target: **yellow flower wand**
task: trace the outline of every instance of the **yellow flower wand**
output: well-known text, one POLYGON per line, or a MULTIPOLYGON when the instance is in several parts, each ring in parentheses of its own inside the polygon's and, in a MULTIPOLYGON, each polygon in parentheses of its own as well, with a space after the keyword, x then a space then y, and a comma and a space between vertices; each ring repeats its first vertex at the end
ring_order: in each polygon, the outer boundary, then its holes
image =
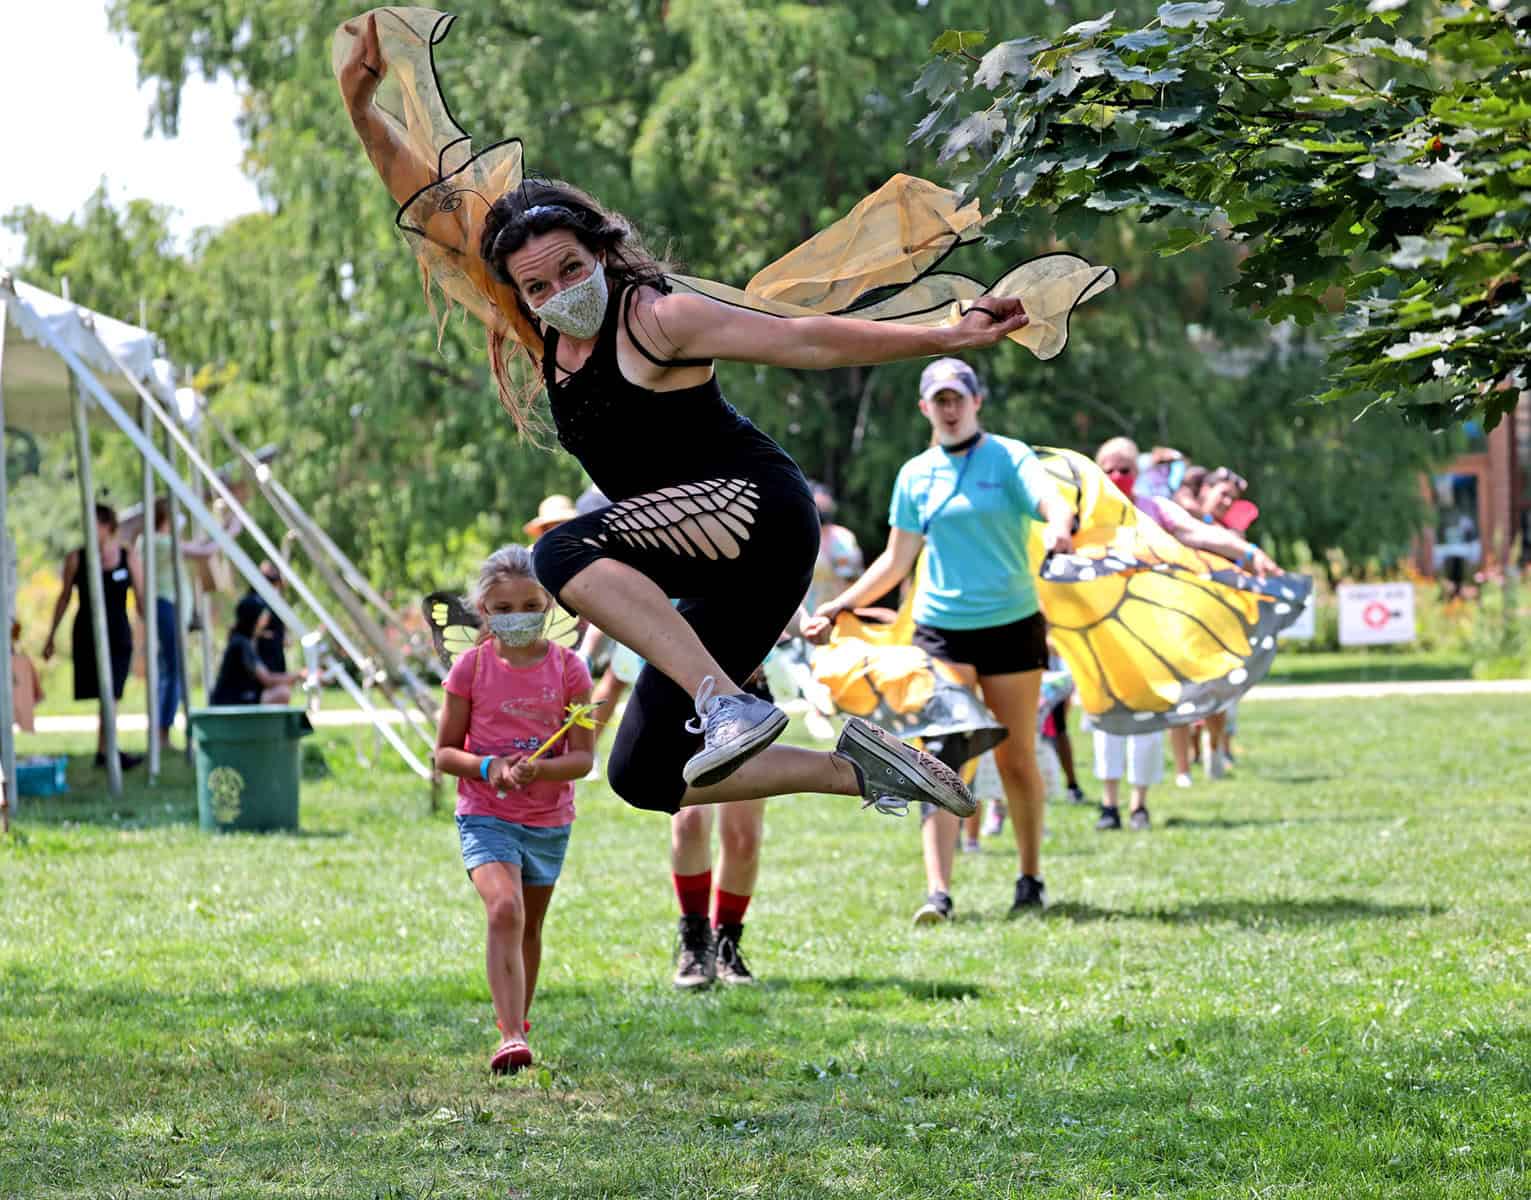
POLYGON ((588 729, 595 729, 595 722, 592 715, 604 701, 586 704, 571 703, 567 708, 568 720, 534 752, 524 761, 533 762, 548 751, 571 729, 576 726, 588 729))
MULTIPOLYGON (((571 703, 567 708, 568 720, 524 761, 532 762, 547 752, 571 729, 576 726, 589 729, 595 729, 595 722, 592 715, 605 701, 586 704, 571 703)), ((497 790, 496 794, 498 798, 504 798, 505 794, 504 790, 497 790)))

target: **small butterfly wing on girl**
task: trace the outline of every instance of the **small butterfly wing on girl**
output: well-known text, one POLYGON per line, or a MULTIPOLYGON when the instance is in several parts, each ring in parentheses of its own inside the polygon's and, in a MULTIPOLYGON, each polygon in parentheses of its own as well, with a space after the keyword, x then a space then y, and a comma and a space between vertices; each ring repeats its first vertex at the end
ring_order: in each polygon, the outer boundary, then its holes
POLYGON ((567 722, 570 707, 589 703, 590 672, 572 651, 547 639, 547 625, 554 603, 533 574, 530 550, 513 544, 496 551, 484 563, 469 603, 485 631, 476 644, 459 655, 448 673, 436 749, 436 766, 459 779, 457 817, 463 863, 484 904, 487 921, 487 966, 490 991, 503 1039, 489 1063, 495 1073, 517 1071, 533 1061, 524 1033, 541 959, 541 929, 563 862, 575 813, 573 782, 588 773, 593 763, 593 735, 587 723, 567 722))

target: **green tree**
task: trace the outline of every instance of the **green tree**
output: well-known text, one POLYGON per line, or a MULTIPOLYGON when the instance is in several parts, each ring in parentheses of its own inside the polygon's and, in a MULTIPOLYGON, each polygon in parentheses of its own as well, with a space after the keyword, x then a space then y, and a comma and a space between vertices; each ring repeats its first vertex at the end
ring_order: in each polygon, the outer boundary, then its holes
MULTIPOLYGON (((69 272, 78 299, 130 316, 142 294, 175 359, 192 365, 249 442, 282 441, 281 478, 376 579, 408 588, 456 579, 488 545, 515 538, 543 493, 582 486, 576 463, 517 444, 494 401, 477 323, 453 319, 440 331, 422 301, 418 271, 393 226, 393 206, 358 147, 329 74, 330 36, 350 6, 294 0, 116 0, 113 20, 134 38, 143 77, 159 84, 154 122, 173 132, 181 85, 192 73, 230 72, 246 93, 247 162, 271 209, 198 236, 183 250, 145 233, 131 264, 119 262, 124 234, 97 215, 28 230, 28 276, 46 284, 69 272)), ((572 179, 630 215, 697 273, 740 283, 901 169, 941 180, 945 168, 906 138, 938 80, 911 94, 906 84, 943 28, 995 28, 1015 12, 1004 0, 747 3, 743 0, 607 0, 577 7, 467 0, 437 63, 452 109, 482 145, 511 132, 525 137, 531 170, 572 179)), ((1312 365, 1293 354, 1250 377, 1218 373, 1208 345, 1258 359, 1267 352, 1268 331, 1222 299, 1243 247, 1217 241, 1196 254, 1157 259, 1142 226, 1118 214, 1083 234, 1044 223, 964 252, 971 275, 994 279, 1017 258, 1063 245, 1120 268, 1121 286, 1077 315, 1069 352, 1045 366, 1013 348, 977 360, 991 391, 988 426, 1033 442, 1091 448, 1122 432, 1258 475, 1249 446, 1277 447, 1293 422, 1285 409, 1257 402, 1312 365)), ((930 435, 913 402, 920 363, 830 372, 790 372, 723 363, 720 372, 728 397, 841 494, 843 517, 869 545, 881 543, 892 474, 930 435)), ((1335 413, 1324 415, 1338 470, 1383 445, 1379 484, 1404 490, 1415 450, 1335 413)), ((1280 540, 1306 522, 1289 491, 1257 478, 1264 525, 1280 540)), ((1037 29, 1060 30, 1077 15, 1066 2, 1032 12, 1037 29)), ((1122 11, 1147 20, 1153 7, 1135 0, 1122 11)))
MULTIPOLYGON (((1040 218, 1074 236, 1087 236, 1106 214, 1127 210, 1146 221, 1175 220, 1158 247, 1168 257, 1227 237, 1247 251, 1231 294, 1270 321, 1312 322, 1343 299, 1349 303, 1333 354, 1338 378, 1324 400, 1361 393, 1376 402, 1396 404, 1434 425, 1478 414, 1491 426, 1513 406, 1524 383, 1529 309, 1520 278, 1527 263, 1525 186, 1531 166, 1531 18, 1472 5, 1448 10, 1426 35, 1410 38, 1393 29, 1400 15, 1342 2, 1320 24, 1298 30, 1256 25, 1214 1, 1164 4, 1142 29, 1119 23, 1112 12, 1059 33, 990 43, 949 31, 921 80, 935 105, 917 132, 963 173, 967 190, 1003 207, 1011 219, 990 236, 1013 236, 1040 218)), ((1253 0, 1255 10, 1282 0, 1253 0)))

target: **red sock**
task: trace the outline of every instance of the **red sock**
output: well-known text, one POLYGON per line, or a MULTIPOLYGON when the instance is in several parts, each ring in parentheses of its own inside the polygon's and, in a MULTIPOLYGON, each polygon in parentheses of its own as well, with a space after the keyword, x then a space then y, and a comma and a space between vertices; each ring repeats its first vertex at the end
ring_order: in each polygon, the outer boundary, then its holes
POLYGON ((743 923, 744 916, 751 900, 751 896, 735 894, 719 888, 715 894, 713 908, 713 927, 743 923))
POLYGON ((682 916, 706 915, 711 888, 712 873, 710 869, 691 875, 672 874, 673 883, 682 916))

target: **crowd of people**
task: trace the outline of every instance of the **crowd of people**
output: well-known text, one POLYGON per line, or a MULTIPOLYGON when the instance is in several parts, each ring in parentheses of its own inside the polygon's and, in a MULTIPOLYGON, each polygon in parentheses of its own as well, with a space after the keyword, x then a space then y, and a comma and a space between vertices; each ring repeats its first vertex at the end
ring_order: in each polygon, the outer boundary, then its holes
MULTIPOLYGON (((875 612, 869 607, 902 586, 912 589, 913 641, 978 693, 1011 734, 993 752, 1001 790, 981 828, 992 836, 1009 817, 1018 862, 1010 916, 1040 911, 1048 900, 1041 874, 1043 785, 1036 752, 1045 739, 1061 765, 1068 800, 1086 804, 1068 736, 1069 698, 1039 705, 1043 670, 1053 663, 1026 544, 1029 522, 1043 522, 1047 549, 1064 553, 1071 547, 1070 510, 1026 443, 985 431, 979 421, 986 394, 972 365, 951 357, 932 362, 921 375, 917 404, 932 426, 931 446, 905 463, 892 487, 888 546, 868 565, 853 532, 833 523, 835 497, 822 483, 810 487, 821 520, 817 555, 802 605, 781 635, 824 641, 841 611, 875 612)), ((548 619, 558 602, 539 580, 531 552, 511 545, 486 560, 473 596, 485 628, 485 640, 452 668, 437 764, 461 778, 458 816, 466 864, 486 907, 490 985, 504 1037, 495 1068, 514 1069, 530 1060, 526 1018, 540 961, 542 926, 568 843, 576 781, 598 774, 597 744, 646 663, 589 621, 571 651, 548 640, 548 619), (596 703, 593 731, 570 730, 535 765, 527 761, 571 704, 596 703), (517 725, 537 709, 540 726, 517 725)), ((756 980, 741 951, 745 917, 760 873, 766 798, 754 796, 723 804, 683 806, 671 815, 670 872, 679 912, 674 986, 687 990, 756 980)), ((1263 574, 1280 570, 1262 551, 1220 520, 1242 495, 1245 483, 1231 471, 1199 469, 1163 447, 1146 453, 1120 436, 1100 445, 1094 458, 1106 476, 1143 514, 1182 542, 1263 574)), ((1130 788, 1126 826, 1149 829, 1148 791, 1163 776, 1164 734, 1122 735, 1087 726, 1101 798, 1097 830, 1122 829, 1121 785, 1130 788)), ((917 925, 943 923, 953 916, 952 878, 958 847, 977 848, 979 813, 965 818, 928 800, 919 806, 927 893, 914 918, 917 925)), ((522 530, 533 544, 611 503, 594 486, 577 499, 549 495, 522 530)), ((1212 778, 1227 770, 1229 722, 1221 712, 1208 721, 1202 758, 1212 778)), ((743 690, 765 705, 774 699, 759 669, 744 680, 743 690)), ((1189 761, 1178 775, 1189 786, 1189 761)))
MULTIPOLYGON (((131 595, 139 627, 153 619, 157 636, 157 692, 152 699, 162 746, 169 748, 177 712, 188 685, 182 674, 181 640, 196 619, 185 567, 216 559, 219 551, 211 540, 183 538, 179 548, 185 566, 177 570, 170 503, 161 497, 152 508, 152 526, 131 545, 123 539, 117 511, 107 504, 95 505, 95 533, 101 564, 101 588, 112 695, 120 703, 131 670, 135 650, 134 621, 127 602, 131 595), (155 558, 155 594, 151 602, 145 591, 143 561, 151 552, 155 558)), ((287 704, 303 673, 287 671, 284 624, 252 587, 237 603, 208 703, 215 706, 247 704, 287 704)), ((75 700, 101 700, 90 583, 84 571, 87 556, 83 546, 70 551, 62 561, 60 587, 42 649, 44 662, 55 658, 59 626, 73 603, 69 650, 75 700)), ((29 720, 42 691, 37 672, 17 645, 19 625, 12 628, 13 654, 23 686, 13 688, 18 710, 29 720)), ((105 766, 106 710, 104 703, 99 714, 95 766, 105 766)), ((119 749, 120 767, 130 770, 142 764, 144 755, 119 749)), ((275 587, 282 587, 281 576, 270 562, 261 562, 260 571, 275 587)))
MULTIPOLYGON (((434 765, 457 780, 456 823, 462 864, 485 910, 485 970, 501 1038, 489 1061, 496 1073, 532 1064, 527 1032, 543 954, 542 930, 571 840, 576 782, 596 773, 598 741, 611 731, 601 766, 612 791, 634 808, 666 814, 679 946, 673 983, 684 990, 756 981, 741 946, 760 871, 767 799, 801 793, 849 797, 883 815, 918 810, 926 890, 913 922, 933 926, 952 920, 957 852, 1010 825, 1016 868, 1006 915, 1027 920, 1050 903, 1042 865, 1046 792, 1038 746, 1050 743, 1073 802, 1087 803, 1071 747, 1068 697, 1044 693, 1044 675, 1056 661, 1038 583, 1047 559, 1076 558, 1077 512, 1028 442, 984 427, 985 392, 976 365, 957 355, 1019 341, 1044 361, 1062 351, 1073 306, 1110 286, 1115 273, 1080 260, 1082 281, 1037 275, 1035 295, 1016 283, 1024 263, 986 292, 933 266, 962 240, 949 221, 930 240, 878 233, 869 274, 851 252, 796 281, 827 299, 817 308, 683 278, 648 250, 631 221, 567 182, 521 177, 519 143, 497 142, 478 182, 502 185, 493 197, 446 175, 446 152, 416 138, 436 105, 374 103, 389 62, 376 11, 344 26, 334 62, 346 111, 427 274, 484 321, 498 394, 518 432, 536 438, 535 399, 545 395, 558 442, 581 464, 593 487, 577 501, 550 495, 522 530, 532 545, 505 545, 483 561, 470 595, 483 635, 446 673, 434 765), (903 588, 916 650, 977 698, 1004 733, 990 751, 998 792, 986 822, 962 773, 971 755, 945 746, 917 747, 863 717, 848 715, 831 752, 780 742, 789 722, 762 670, 782 638, 828 642, 846 613, 862 619, 903 588), (914 400, 930 428, 929 443, 905 460, 891 485, 886 546, 868 563, 852 531, 834 522, 835 496, 725 400, 713 367, 721 360, 808 371, 926 359, 914 400), (584 627, 577 649, 550 638, 551 617, 561 609, 584 627)), ((179 647, 187 617, 168 504, 158 504, 137 548, 121 538, 116 513, 98 505, 94 533, 102 578, 88 579, 86 546, 69 553, 42 656, 48 660, 73 597, 74 698, 103 700, 96 762, 105 764, 106 686, 120 700, 134 654, 128 596, 159 638, 157 726, 167 740, 183 691, 179 647), (142 556, 153 555, 157 594, 145 596, 142 556)), ((1240 475, 1117 436, 1097 447, 1093 460, 1132 515, 1181 544, 1262 578, 1281 570, 1245 533, 1256 514, 1240 475)), ((254 589, 236 603, 209 704, 286 705, 304 674, 287 669, 284 623, 254 589)), ((1102 832, 1153 827, 1147 797, 1163 777, 1166 734, 1099 728, 1087 715, 1102 832)), ((1230 701, 1169 729, 1176 785, 1190 787, 1193 754, 1213 779, 1231 768, 1237 711, 1230 701)), ((415 69, 402 79, 406 91, 434 85, 415 69)), ((281 573, 265 562, 264 581, 282 589, 281 573)), ((190 543, 188 559, 213 552, 190 543)))

